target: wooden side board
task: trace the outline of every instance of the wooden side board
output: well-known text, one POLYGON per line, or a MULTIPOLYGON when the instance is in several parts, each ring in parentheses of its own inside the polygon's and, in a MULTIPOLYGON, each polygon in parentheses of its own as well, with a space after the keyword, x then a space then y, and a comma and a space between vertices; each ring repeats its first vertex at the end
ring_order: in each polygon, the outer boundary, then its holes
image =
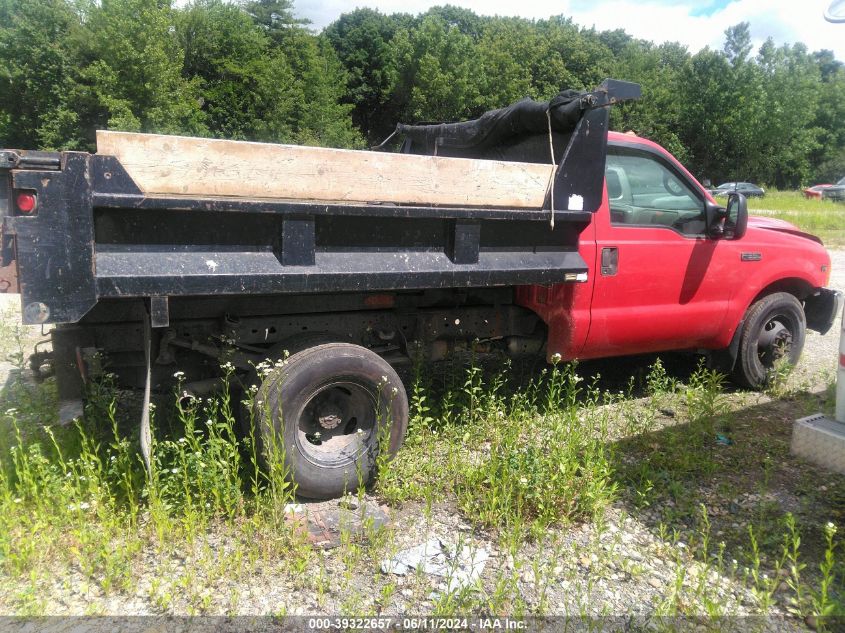
POLYGON ((252 197, 356 202, 385 202, 432 205, 487 206, 536 209, 542 207, 553 169, 551 165, 411 155, 173 136, 105 131, 97 131, 98 154, 116 156, 143 193, 230 197, 252 197))

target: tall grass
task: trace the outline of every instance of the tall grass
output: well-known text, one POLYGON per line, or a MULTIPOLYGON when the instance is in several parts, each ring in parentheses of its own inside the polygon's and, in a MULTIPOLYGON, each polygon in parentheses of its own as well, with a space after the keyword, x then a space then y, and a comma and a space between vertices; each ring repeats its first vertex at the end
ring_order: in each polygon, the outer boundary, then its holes
MULTIPOLYGON (((276 543, 283 537, 293 543, 298 538, 284 521, 283 506, 295 497, 282 467, 272 467, 273 453, 268 451, 263 460, 272 466, 260 469, 252 433, 245 437, 238 431, 229 390, 216 398, 185 400, 174 397, 175 405, 160 416, 154 407, 152 421, 154 428, 160 417, 170 433, 154 432, 152 471, 148 478, 134 438, 127 437, 118 418, 119 392, 107 381, 91 387, 84 419, 67 429, 40 425, 46 411, 40 408, 10 408, 0 414, 0 424, 9 431, 0 445, 0 569, 12 577, 27 577, 35 584, 57 566, 75 570, 106 593, 114 590, 131 591, 138 557, 144 547, 168 554, 189 546, 213 529, 230 527, 249 535, 272 529, 276 543)), ((251 546, 245 539, 240 555, 248 554, 251 546)))
POLYGON ((600 393, 583 389, 572 364, 558 364, 517 392, 505 389, 507 371, 485 377, 481 367, 471 363, 462 380, 453 381, 437 401, 439 406, 430 403, 429 389, 422 386, 427 379, 418 373, 411 391, 411 412, 409 445, 379 478, 378 491, 393 502, 440 499, 445 495, 455 495, 459 508, 469 520, 481 526, 525 537, 539 537, 548 526, 591 517, 614 498, 615 488, 609 473, 613 447, 608 441, 606 419, 598 412, 600 393))
MULTIPOLYGON (((826 527, 818 560, 801 545, 796 525, 757 523, 749 533, 744 575, 725 561, 725 544, 712 545, 708 513, 690 493, 721 467, 715 435, 728 432, 733 419, 720 375, 700 366, 683 385, 658 362, 645 380, 645 398, 636 403, 632 392, 612 395, 581 379, 574 365, 557 363, 523 386, 514 387, 509 366, 490 373, 473 361, 440 375, 419 364, 409 387, 411 416, 407 441, 394 461, 379 460, 379 477, 371 491, 397 509, 407 503, 426 520, 444 505, 475 528, 458 543, 477 548, 479 539, 495 543, 514 562, 511 570, 503 566, 472 587, 438 596, 429 607, 432 614, 547 612, 558 564, 569 565, 562 557, 585 555, 561 547, 558 538, 574 523, 591 524, 602 544, 607 509, 623 501, 636 511, 672 501, 680 525, 691 525, 687 550, 674 549, 678 579, 659 606, 659 614, 723 613, 710 580, 715 572, 752 587, 760 613, 774 609, 771 575, 784 568, 796 613, 820 617, 843 613, 841 548, 834 527, 826 527), (659 418, 667 407, 678 411, 679 423, 660 430, 659 418), (619 440, 626 434, 635 434, 629 446, 619 440)), ((0 412, 0 496, 0 601, 21 615, 50 612, 45 590, 57 576, 95 586, 100 595, 143 593, 155 611, 184 613, 219 612, 223 585, 227 607, 237 613, 238 583, 270 564, 282 567, 292 587, 312 594, 324 608, 355 616, 394 608, 408 591, 421 600, 429 599, 431 589, 422 578, 408 579, 402 589, 379 572, 379 562, 397 551, 391 531, 368 531, 368 545, 346 530, 334 558, 314 554, 285 515, 286 506, 296 499, 284 465, 284 446, 267 439, 261 460, 253 421, 243 433, 233 414, 239 405, 227 389, 213 398, 186 400, 177 397, 153 410, 153 472, 148 476, 138 455, 134 419, 123 420, 123 396, 108 380, 91 387, 85 419, 67 430, 42 425, 55 401, 50 389, 10 394, 17 405, 0 412), (150 560, 157 560, 154 574, 144 574, 150 560)), ((587 550, 596 570, 616 564, 613 547, 598 545, 587 550)), ((283 615, 289 607, 281 604, 273 612, 283 615)))
POLYGON ((747 201, 750 214, 766 215, 787 221, 810 233, 821 237, 827 245, 837 247, 845 246, 845 203, 826 200, 807 199, 799 192, 773 190, 767 192, 765 198, 751 198, 747 201))

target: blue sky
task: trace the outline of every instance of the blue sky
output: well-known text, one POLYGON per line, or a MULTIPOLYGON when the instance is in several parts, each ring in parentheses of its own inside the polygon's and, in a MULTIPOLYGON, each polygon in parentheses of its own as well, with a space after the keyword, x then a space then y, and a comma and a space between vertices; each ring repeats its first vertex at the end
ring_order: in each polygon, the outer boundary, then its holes
MULTIPOLYGON (((722 48, 725 28, 742 21, 749 21, 753 40, 757 46, 771 36, 777 44, 802 42, 811 50, 832 49, 838 59, 845 62, 845 24, 830 24, 823 19, 823 11, 830 0, 647 0, 541 0, 518 2, 511 0, 449 0, 449 4, 465 7, 485 15, 518 15, 529 18, 541 18, 562 14, 572 18, 577 24, 602 30, 622 28, 635 37, 658 42, 679 41, 695 52, 706 46, 722 48)), ((400 12, 420 13, 432 6, 448 3, 420 0, 294 0, 294 10, 298 16, 310 19, 318 31, 343 13, 360 6, 375 8, 385 13, 400 12)))
POLYGON ((698 3, 698 6, 693 6, 690 11, 690 16, 709 16, 726 8, 733 0, 714 0, 710 2, 704 2, 698 3))

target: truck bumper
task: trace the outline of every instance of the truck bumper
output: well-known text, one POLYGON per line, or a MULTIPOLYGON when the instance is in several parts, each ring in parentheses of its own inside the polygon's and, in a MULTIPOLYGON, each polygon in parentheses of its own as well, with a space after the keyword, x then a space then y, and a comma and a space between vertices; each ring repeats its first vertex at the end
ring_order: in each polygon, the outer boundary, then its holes
POLYGON ((843 292, 836 290, 822 288, 818 294, 807 298, 805 301, 805 311, 807 322, 807 327, 820 333, 825 334, 830 330, 837 315, 842 311, 843 303, 843 292))

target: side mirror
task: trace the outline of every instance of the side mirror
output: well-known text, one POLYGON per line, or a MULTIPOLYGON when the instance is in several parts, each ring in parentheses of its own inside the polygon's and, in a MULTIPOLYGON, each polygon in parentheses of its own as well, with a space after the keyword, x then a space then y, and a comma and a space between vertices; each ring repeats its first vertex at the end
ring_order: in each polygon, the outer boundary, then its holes
POLYGON ((729 194, 724 225, 724 238, 734 240, 740 239, 746 234, 748 220, 747 201, 744 195, 740 193, 729 194))
POLYGON ((705 208, 706 234, 712 239, 723 239, 734 240, 739 239, 745 235, 748 220, 746 199, 743 194, 736 192, 730 192, 728 196, 727 209, 707 201, 705 208))

